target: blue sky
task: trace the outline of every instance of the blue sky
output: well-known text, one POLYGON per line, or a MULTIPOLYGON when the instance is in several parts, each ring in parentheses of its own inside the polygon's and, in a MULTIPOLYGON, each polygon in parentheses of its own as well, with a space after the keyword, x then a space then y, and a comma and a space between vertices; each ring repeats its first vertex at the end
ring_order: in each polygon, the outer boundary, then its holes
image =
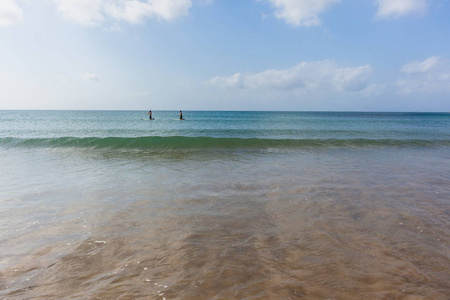
POLYGON ((139 0, 0 0, 0 109, 86 109, 161 110, 165 109, 202 110, 287 110, 360 111, 450 111, 450 0, 139 0))

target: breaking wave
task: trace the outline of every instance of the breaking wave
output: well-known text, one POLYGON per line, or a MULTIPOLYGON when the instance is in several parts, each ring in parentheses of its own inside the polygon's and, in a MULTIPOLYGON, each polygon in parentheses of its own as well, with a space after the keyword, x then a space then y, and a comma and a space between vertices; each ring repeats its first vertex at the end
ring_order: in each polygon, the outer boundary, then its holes
POLYGON ((215 149, 259 149, 278 148, 282 149, 339 147, 346 148, 387 147, 445 147, 450 146, 450 140, 446 139, 439 140, 433 139, 428 140, 422 139, 339 139, 271 139, 249 138, 226 138, 170 136, 168 137, 154 136, 148 136, 146 137, 68 137, 44 138, 17 138, 9 137, 0 139, 0 146, 8 148, 76 148, 101 149, 129 149, 180 150, 184 149, 188 150, 215 149))

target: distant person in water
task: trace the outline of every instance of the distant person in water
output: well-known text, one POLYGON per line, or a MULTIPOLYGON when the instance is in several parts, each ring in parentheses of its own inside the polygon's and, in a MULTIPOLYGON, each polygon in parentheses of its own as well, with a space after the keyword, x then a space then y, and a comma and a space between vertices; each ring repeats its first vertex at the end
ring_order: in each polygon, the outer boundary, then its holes
POLYGON ((179 113, 180 119, 181 121, 183 118, 182 111, 180 109, 180 115, 179 113))
POLYGON ((151 109, 148 113, 150 121, 151 119, 152 121, 152 113, 151 109))

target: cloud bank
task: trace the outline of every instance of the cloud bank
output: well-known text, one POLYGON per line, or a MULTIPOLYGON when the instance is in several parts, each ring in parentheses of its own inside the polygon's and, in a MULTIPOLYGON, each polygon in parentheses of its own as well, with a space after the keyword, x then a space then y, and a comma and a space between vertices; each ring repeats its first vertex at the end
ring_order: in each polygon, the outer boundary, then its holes
POLYGON ((399 90, 399 93, 403 94, 424 93, 450 93, 450 60, 437 56, 436 56, 425 59, 424 61, 415 61, 404 65, 401 69, 403 75, 397 80, 396 85, 399 90))
MULTIPOLYGON (((156 19, 170 21, 188 14, 189 10, 192 6, 192 0, 49 0, 56 5, 57 10, 65 19, 78 24, 91 27, 98 26, 107 21, 122 21, 134 24, 142 23, 147 19, 156 19)), ((264 0, 271 4, 274 9, 274 14, 276 18, 283 20, 288 24, 295 26, 317 26, 321 24, 320 15, 335 2, 340 4, 341 0, 264 0)), ((427 10, 429 0, 374 0, 378 7, 376 14, 377 18, 397 18, 411 14, 424 14, 427 10)), ((21 22, 23 17, 23 10, 17 5, 15 0, 0 0, 0 26, 9 26, 21 22)), ((213 5, 213 0, 197 0, 197 4, 201 6, 213 5)))
POLYGON ((406 15, 415 14, 424 14, 426 11, 428 6, 427 4, 427 0, 377 0, 378 8, 378 12, 377 10, 376 16, 380 18, 398 18, 406 15))
POLYGON ((0 3, 0 26, 10 26, 17 23, 21 22, 23 17, 23 12, 21 8, 12 0, 1 0, 0 3))
MULTIPOLYGON (((341 2, 341 0, 266 0, 274 7, 275 11, 274 14, 276 18, 283 20, 287 23, 294 26, 317 26, 321 24, 321 20, 320 15, 333 4, 341 2)), ((374 0, 378 7, 376 14, 376 17, 381 19, 386 18, 397 18, 408 15, 415 14, 423 15, 427 11, 428 5, 427 0, 374 0)))
POLYGON ((321 24, 321 20, 319 17, 320 14, 326 10, 331 4, 340 2, 340 0, 268 0, 275 8, 275 16, 276 18, 284 20, 285 22, 294 26, 316 26, 321 24))
POLYGON ((365 65, 354 67, 342 67, 332 60, 309 62, 302 62, 288 69, 272 69, 254 73, 236 73, 230 76, 219 76, 208 79, 207 83, 210 87, 219 88, 227 92, 233 92, 251 94, 262 96, 267 95, 276 96, 283 95, 301 96, 305 95, 314 96, 327 96, 352 95, 360 97, 378 96, 382 93, 408 95, 415 94, 450 95, 450 59, 434 56, 421 61, 409 62, 400 68, 400 76, 390 82, 383 82, 373 83, 373 71, 371 65, 365 65))
POLYGON ((345 68, 339 67, 333 60, 326 60, 314 62, 302 62, 291 68, 282 70, 267 70, 262 72, 245 74, 239 73, 226 77, 215 77, 210 79, 208 83, 213 86, 229 89, 243 89, 273 91, 294 91, 298 93, 307 94, 330 92, 343 92, 352 93, 361 91, 369 87, 369 80, 372 70, 370 65, 366 65, 353 68, 345 68))
POLYGON ((179 17, 187 14, 192 4, 192 0, 148 0, 144 1, 134 0, 52 0, 57 4, 57 9, 63 16, 67 20, 86 26, 97 26, 108 20, 119 21, 124 21, 135 24, 141 23, 146 19, 155 18, 170 21, 179 17))

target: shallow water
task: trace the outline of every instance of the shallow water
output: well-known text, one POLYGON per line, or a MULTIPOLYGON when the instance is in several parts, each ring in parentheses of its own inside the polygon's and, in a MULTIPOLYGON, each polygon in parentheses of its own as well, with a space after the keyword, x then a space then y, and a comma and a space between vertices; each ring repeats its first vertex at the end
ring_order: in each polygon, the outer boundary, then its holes
POLYGON ((156 123, 145 123, 136 112, 77 112, 77 121, 83 116, 91 121, 88 132, 83 132, 81 124, 62 126, 61 114, 70 121, 69 112, 38 112, 56 118, 45 125, 21 127, 13 117, 1 123, 0 169, 0 299, 55 299, 68 298, 93 299, 447 299, 450 294, 450 184, 449 117, 439 114, 434 122, 429 115, 385 115, 332 114, 331 129, 324 114, 278 113, 278 126, 255 124, 253 112, 244 120, 246 113, 214 113, 226 127, 238 126, 226 122, 241 122, 243 130, 235 136, 212 121, 203 121, 206 112, 191 113, 193 119, 186 125, 174 125, 168 120, 162 120, 172 128, 150 128, 146 135, 137 134, 156 123), (154 136, 228 138, 232 140, 212 140, 205 143, 195 138, 180 148, 164 140, 162 147, 135 140, 154 136), (322 143, 285 145, 286 140, 315 139, 298 135, 305 123, 313 123, 322 143), (117 127, 128 118, 134 122, 126 133, 117 127), (104 143, 111 136, 133 139, 125 143, 115 140, 104 143), (69 143, 53 143, 49 139, 72 137, 69 143), (195 135, 188 129, 196 127, 210 135, 195 135), (82 143, 85 137, 95 139, 93 143, 82 143), (381 127, 389 133, 378 136, 381 127), (290 132, 288 136, 277 135, 280 131, 290 132), (303 117, 303 125, 292 121, 303 117), (268 139, 282 142, 266 144, 268 139), (369 140, 361 143, 352 139, 369 140))

